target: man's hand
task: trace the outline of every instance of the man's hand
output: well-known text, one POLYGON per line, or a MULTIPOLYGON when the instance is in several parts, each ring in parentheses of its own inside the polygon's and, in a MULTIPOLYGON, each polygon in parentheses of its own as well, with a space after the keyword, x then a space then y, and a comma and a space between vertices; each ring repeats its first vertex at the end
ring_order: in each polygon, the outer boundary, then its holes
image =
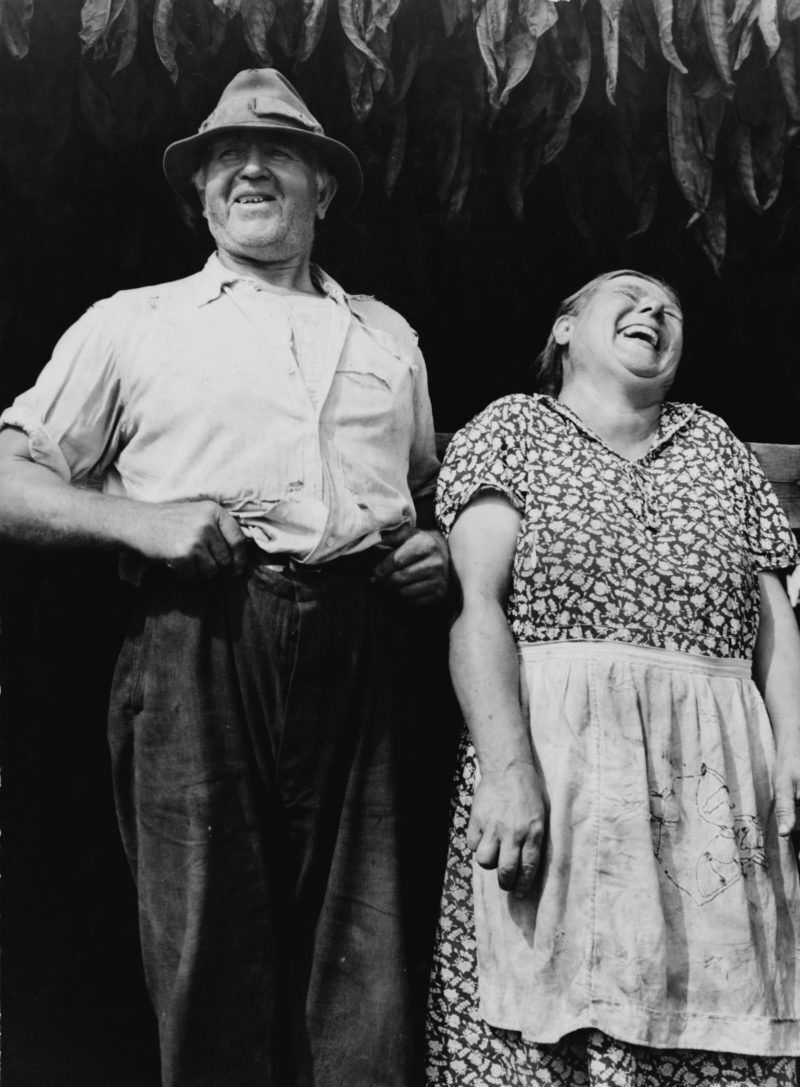
POLYGON ((151 560, 163 563, 174 572, 178 580, 206 580, 227 569, 239 574, 244 568, 246 539, 237 522, 224 508, 210 500, 191 501, 159 504, 142 504, 138 523, 132 535, 132 543, 136 550, 151 560))
POLYGON ((375 567, 371 580, 382 582, 396 591, 404 600, 413 605, 427 605, 442 600, 448 591, 449 561, 447 545, 439 532, 414 529, 407 525, 383 534, 382 541, 394 549, 375 567))
POLYGON ((542 785, 533 763, 515 761, 503 770, 483 774, 475 792, 467 834, 467 843, 479 865, 487 870, 496 869, 499 886, 520 898, 526 895, 532 887, 539 863, 546 821, 546 810, 542 785))

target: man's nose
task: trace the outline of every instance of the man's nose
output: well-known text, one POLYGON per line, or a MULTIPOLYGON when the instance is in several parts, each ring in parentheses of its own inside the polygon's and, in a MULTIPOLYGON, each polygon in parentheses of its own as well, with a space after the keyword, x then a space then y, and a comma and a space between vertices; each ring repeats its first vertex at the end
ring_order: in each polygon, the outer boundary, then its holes
POLYGON ((267 156, 260 148, 254 146, 249 149, 241 166, 240 173, 246 176, 261 176, 270 172, 269 162, 267 156))

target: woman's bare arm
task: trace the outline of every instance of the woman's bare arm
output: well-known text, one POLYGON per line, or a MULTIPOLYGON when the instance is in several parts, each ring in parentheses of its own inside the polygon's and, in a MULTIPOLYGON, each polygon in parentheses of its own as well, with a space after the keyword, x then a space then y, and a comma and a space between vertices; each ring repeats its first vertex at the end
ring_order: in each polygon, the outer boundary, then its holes
POLYGON ((481 867, 497 870, 499 885, 521 897, 531 889, 539 860, 546 818, 543 786, 534 761, 529 730, 520 706, 518 652, 504 613, 521 516, 504 497, 489 493, 477 496, 460 514, 450 535, 451 559, 462 599, 461 609, 452 626, 450 646, 450 668, 456 692, 476 749, 481 778, 474 797, 467 841, 481 867))
POLYGON ((795 801, 800 798, 800 632, 787 595, 777 574, 767 572, 760 574, 761 608, 759 631, 754 654, 754 678, 763 696, 773 729, 776 743, 775 802, 779 833, 785 837, 794 829, 796 822, 795 801))

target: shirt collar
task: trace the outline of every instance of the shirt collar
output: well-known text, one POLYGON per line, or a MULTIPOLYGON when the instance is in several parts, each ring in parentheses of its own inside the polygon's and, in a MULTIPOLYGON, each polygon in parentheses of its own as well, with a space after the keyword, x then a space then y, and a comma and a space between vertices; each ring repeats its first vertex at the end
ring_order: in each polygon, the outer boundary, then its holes
MULTIPOLYGON (((194 278, 193 291, 195 304, 200 307, 218 298, 225 287, 238 282, 250 282, 258 285, 258 281, 253 277, 235 271, 226 267, 219 259, 217 254, 213 253, 208 259, 204 267, 194 278)), ((348 296, 338 283, 317 265, 312 263, 310 267, 311 276, 315 286, 325 295, 338 304, 348 305, 348 296)))
MULTIPOLYGON (((695 403, 665 402, 662 406, 657 433, 650 448, 641 460, 649 458, 654 451, 665 444, 693 418, 698 408, 695 403)), ((548 395, 540 395, 540 399, 549 407, 565 419, 570 421, 587 436, 605 446, 606 444, 572 409, 560 401, 548 395)))

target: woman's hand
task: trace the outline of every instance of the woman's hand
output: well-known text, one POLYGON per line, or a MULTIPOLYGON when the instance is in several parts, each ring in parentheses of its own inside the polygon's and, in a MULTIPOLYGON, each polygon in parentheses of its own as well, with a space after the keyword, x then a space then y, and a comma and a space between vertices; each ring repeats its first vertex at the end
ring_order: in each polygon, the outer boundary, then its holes
POLYGON ((775 788, 775 810, 779 836, 788 837, 796 827, 796 802, 800 800, 800 734, 790 743, 784 740, 778 742, 776 753, 775 788))
POLYGON ((763 696, 775 738, 776 752, 774 779, 775 811, 779 834, 786 838, 796 826, 795 802, 800 796, 800 632, 788 597, 778 576, 770 571, 759 574, 760 592, 760 622, 754 654, 754 679, 763 696))
POLYGON ((546 809, 542 784, 535 766, 529 761, 514 761, 504 769, 483 774, 475 792, 467 835, 467 843, 479 865, 488 870, 497 869, 498 882, 501 888, 521 898, 531 890, 539 864, 546 821, 546 809))

